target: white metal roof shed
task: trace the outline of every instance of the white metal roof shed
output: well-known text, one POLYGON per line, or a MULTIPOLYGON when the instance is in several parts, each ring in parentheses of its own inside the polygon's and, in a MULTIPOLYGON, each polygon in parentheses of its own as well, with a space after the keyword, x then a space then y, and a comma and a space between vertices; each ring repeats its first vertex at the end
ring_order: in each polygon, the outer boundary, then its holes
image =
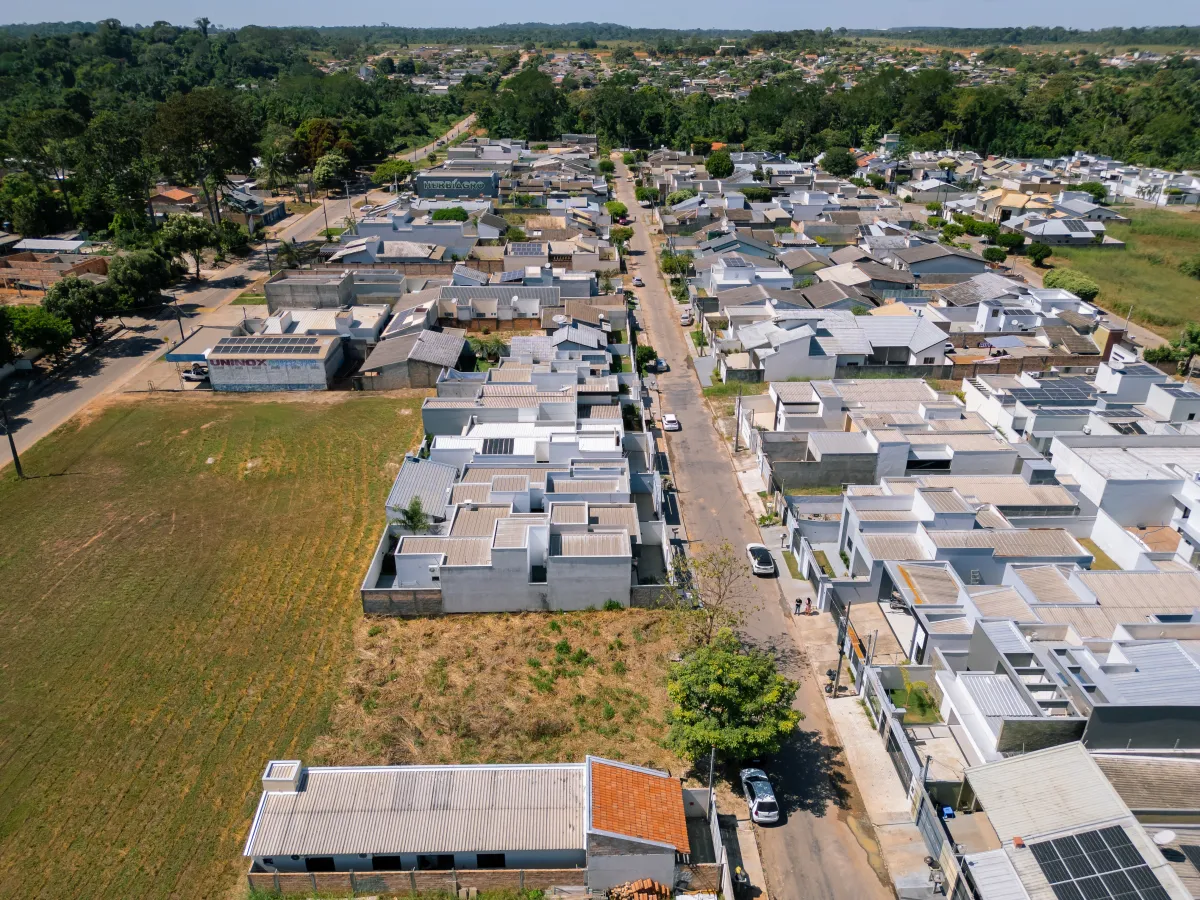
POLYGON ((375 767, 308 767, 295 791, 264 790, 245 848, 244 856, 434 853, 585 849, 586 764, 541 765, 401 766, 375 767))

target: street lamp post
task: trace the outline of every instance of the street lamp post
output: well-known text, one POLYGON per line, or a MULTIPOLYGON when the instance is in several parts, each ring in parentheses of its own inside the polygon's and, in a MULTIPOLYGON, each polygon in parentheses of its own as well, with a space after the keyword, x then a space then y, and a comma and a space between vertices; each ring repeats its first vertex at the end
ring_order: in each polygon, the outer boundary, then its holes
POLYGON ((181 338, 181 343, 187 339, 186 338, 182 323, 182 312, 177 301, 178 300, 177 295, 172 295, 172 299, 173 307, 176 313, 177 323, 179 327, 181 338))

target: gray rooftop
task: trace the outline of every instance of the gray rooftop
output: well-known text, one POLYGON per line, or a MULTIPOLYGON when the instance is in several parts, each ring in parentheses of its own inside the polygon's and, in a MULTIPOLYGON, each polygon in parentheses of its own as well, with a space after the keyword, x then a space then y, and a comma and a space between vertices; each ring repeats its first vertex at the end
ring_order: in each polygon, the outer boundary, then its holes
POLYGON ((451 490, 459 471, 456 466, 410 456, 406 456, 389 494, 386 505, 389 510, 399 510, 407 508, 413 497, 419 497, 426 513, 440 518, 449 499, 451 490))

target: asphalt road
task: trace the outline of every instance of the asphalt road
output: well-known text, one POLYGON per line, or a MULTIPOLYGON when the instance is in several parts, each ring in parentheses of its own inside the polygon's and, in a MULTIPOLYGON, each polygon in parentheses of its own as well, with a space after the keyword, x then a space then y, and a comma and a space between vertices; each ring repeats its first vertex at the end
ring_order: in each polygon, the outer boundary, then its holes
MULTIPOLYGON (((6 407, 20 454, 104 394, 124 386, 180 337, 175 309, 167 308, 155 319, 123 318, 128 327, 103 344, 86 352, 54 378, 44 380, 20 392, 10 389, 6 407)), ((268 271, 266 252, 261 249, 253 251, 247 258, 220 269, 203 270, 204 278, 199 283, 189 279, 169 293, 175 295, 187 333, 205 322, 207 314, 231 302, 238 294, 268 271)), ((347 214, 347 201, 343 199, 328 201, 327 209, 317 208, 297 220, 276 229, 267 249, 273 253, 279 239, 302 242, 315 239, 327 223, 336 226, 347 214)), ((450 142, 474 124, 474 114, 460 121, 437 141, 450 142)), ((6 440, 0 439, 0 470, 12 463, 11 454, 6 440)), ((436 141, 400 157, 414 161, 436 148, 436 141)), ((11 378, 10 384, 22 381, 19 373, 11 378)), ((156 386, 175 389, 177 384, 156 386)))
MULTIPOLYGON (((789 633, 778 586, 771 579, 755 579, 755 596, 748 606, 744 635, 748 641, 776 653, 783 671, 801 683, 796 705, 806 716, 796 737, 768 765, 787 817, 781 826, 756 829, 769 895, 774 900, 884 900, 895 895, 871 862, 878 857, 871 826, 862 818, 862 808, 838 751, 827 742, 832 733, 819 686, 789 633)), ((642 276, 647 287, 635 290, 639 297, 638 317, 647 340, 667 362, 670 370, 656 376, 661 410, 677 414, 682 430, 666 434, 671 470, 693 555, 728 540, 740 553, 746 544, 761 539, 739 486, 725 442, 717 433, 694 372, 689 368, 687 346, 679 319, 679 306, 670 295, 653 256, 648 229, 649 211, 638 208, 625 165, 617 157, 617 197, 637 216, 628 261, 630 274, 642 276)))

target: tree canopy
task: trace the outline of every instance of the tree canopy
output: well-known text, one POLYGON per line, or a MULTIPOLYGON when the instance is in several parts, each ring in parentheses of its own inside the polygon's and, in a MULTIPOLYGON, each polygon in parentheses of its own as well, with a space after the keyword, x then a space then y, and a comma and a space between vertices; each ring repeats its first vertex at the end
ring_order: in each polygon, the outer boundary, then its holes
POLYGON ((801 719, 800 713, 791 707, 799 685, 778 673, 774 657, 764 652, 743 647, 731 629, 721 629, 711 642, 688 653, 681 662, 673 665, 668 680, 668 695, 672 705, 667 714, 668 729, 667 744, 686 758, 694 761, 705 758, 713 746, 723 760, 738 761, 776 752, 801 719))

